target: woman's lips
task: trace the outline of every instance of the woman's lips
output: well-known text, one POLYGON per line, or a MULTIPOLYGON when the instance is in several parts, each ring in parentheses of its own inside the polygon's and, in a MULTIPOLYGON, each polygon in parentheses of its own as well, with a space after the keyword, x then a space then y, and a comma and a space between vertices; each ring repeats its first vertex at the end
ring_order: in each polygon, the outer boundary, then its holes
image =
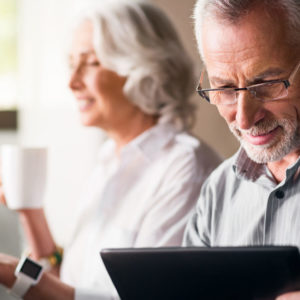
POLYGON ((265 145, 270 143, 271 141, 277 134, 280 129, 280 128, 278 125, 276 128, 272 130, 267 133, 259 135, 254 135, 256 136, 249 134, 245 134, 244 137, 248 142, 254 145, 265 145))
POLYGON ((89 109, 93 104, 94 100, 92 99, 78 99, 78 104, 79 110, 80 112, 84 112, 88 110, 89 110, 89 109))

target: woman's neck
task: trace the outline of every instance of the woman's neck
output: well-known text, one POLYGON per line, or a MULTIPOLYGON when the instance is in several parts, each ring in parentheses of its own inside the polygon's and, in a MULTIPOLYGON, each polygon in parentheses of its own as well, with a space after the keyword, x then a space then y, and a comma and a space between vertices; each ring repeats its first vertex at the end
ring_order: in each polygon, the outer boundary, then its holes
POLYGON ((123 147, 135 138, 147 130, 154 126, 157 122, 157 117, 146 115, 143 113, 130 120, 127 121, 126 124, 120 124, 114 128, 110 130, 107 130, 107 132, 108 136, 114 140, 116 145, 116 153, 119 155, 120 152, 123 147))

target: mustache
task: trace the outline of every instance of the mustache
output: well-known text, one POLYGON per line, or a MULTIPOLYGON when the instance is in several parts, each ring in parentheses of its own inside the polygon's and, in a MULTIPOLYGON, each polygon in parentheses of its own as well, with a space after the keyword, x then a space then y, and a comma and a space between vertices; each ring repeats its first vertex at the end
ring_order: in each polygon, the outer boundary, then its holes
POLYGON ((273 130, 279 126, 284 126, 284 121, 277 120, 271 119, 273 120, 263 120, 259 122, 255 125, 248 129, 241 129, 236 123, 232 124, 229 125, 231 131, 239 136, 243 134, 250 135, 254 136, 267 134, 269 132, 273 130))

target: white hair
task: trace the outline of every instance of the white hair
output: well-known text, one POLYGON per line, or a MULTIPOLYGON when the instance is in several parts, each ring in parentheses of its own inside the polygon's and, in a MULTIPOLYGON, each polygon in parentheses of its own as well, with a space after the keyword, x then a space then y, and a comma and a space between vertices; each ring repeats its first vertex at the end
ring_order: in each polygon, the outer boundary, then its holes
POLYGON ((231 24, 235 24, 256 5, 260 5, 272 16, 275 11, 283 13, 283 15, 286 19, 288 41, 294 45, 300 46, 300 0, 197 0, 194 10, 193 16, 195 20, 195 33, 200 54, 203 60, 203 53, 201 41, 202 37, 202 28, 204 20, 209 17, 213 17, 220 21, 227 22, 231 24))
POLYGON ((124 88, 124 94, 145 113, 158 116, 160 122, 173 122, 181 129, 191 127, 194 120, 194 107, 190 100, 190 96, 194 89, 194 72, 191 60, 184 48, 172 24, 165 14, 155 6, 147 1, 137 0, 93 0, 77 17, 77 24, 87 19, 92 22, 94 33, 94 46, 96 54, 102 65, 118 74, 127 78, 124 88))

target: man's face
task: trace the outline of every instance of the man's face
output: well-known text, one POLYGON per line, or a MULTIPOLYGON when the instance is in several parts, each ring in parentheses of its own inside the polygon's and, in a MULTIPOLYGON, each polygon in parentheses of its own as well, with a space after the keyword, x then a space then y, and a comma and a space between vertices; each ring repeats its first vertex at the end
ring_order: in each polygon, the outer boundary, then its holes
MULTIPOLYGON (((204 24, 202 38, 203 54, 212 88, 239 87, 244 87, 255 84, 262 83, 272 80, 287 79, 299 61, 299 52, 287 43, 286 32, 280 20, 275 21, 264 13, 263 9, 257 9, 242 18, 238 25, 225 25, 220 23, 215 19, 207 19, 204 24)), ((280 160, 287 155, 299 150, 300 144, 299 116, 300 112, 300 78, 299 71, 293 83, 289 88, 287 97, 272 102, 262 102, 258 100, 247 91, 239 91, 237 103, 232 105, 218 105, 217 108, 228 124, 231 130, 240 141, 250 158, 259 163, 264 163, 280 160)))

